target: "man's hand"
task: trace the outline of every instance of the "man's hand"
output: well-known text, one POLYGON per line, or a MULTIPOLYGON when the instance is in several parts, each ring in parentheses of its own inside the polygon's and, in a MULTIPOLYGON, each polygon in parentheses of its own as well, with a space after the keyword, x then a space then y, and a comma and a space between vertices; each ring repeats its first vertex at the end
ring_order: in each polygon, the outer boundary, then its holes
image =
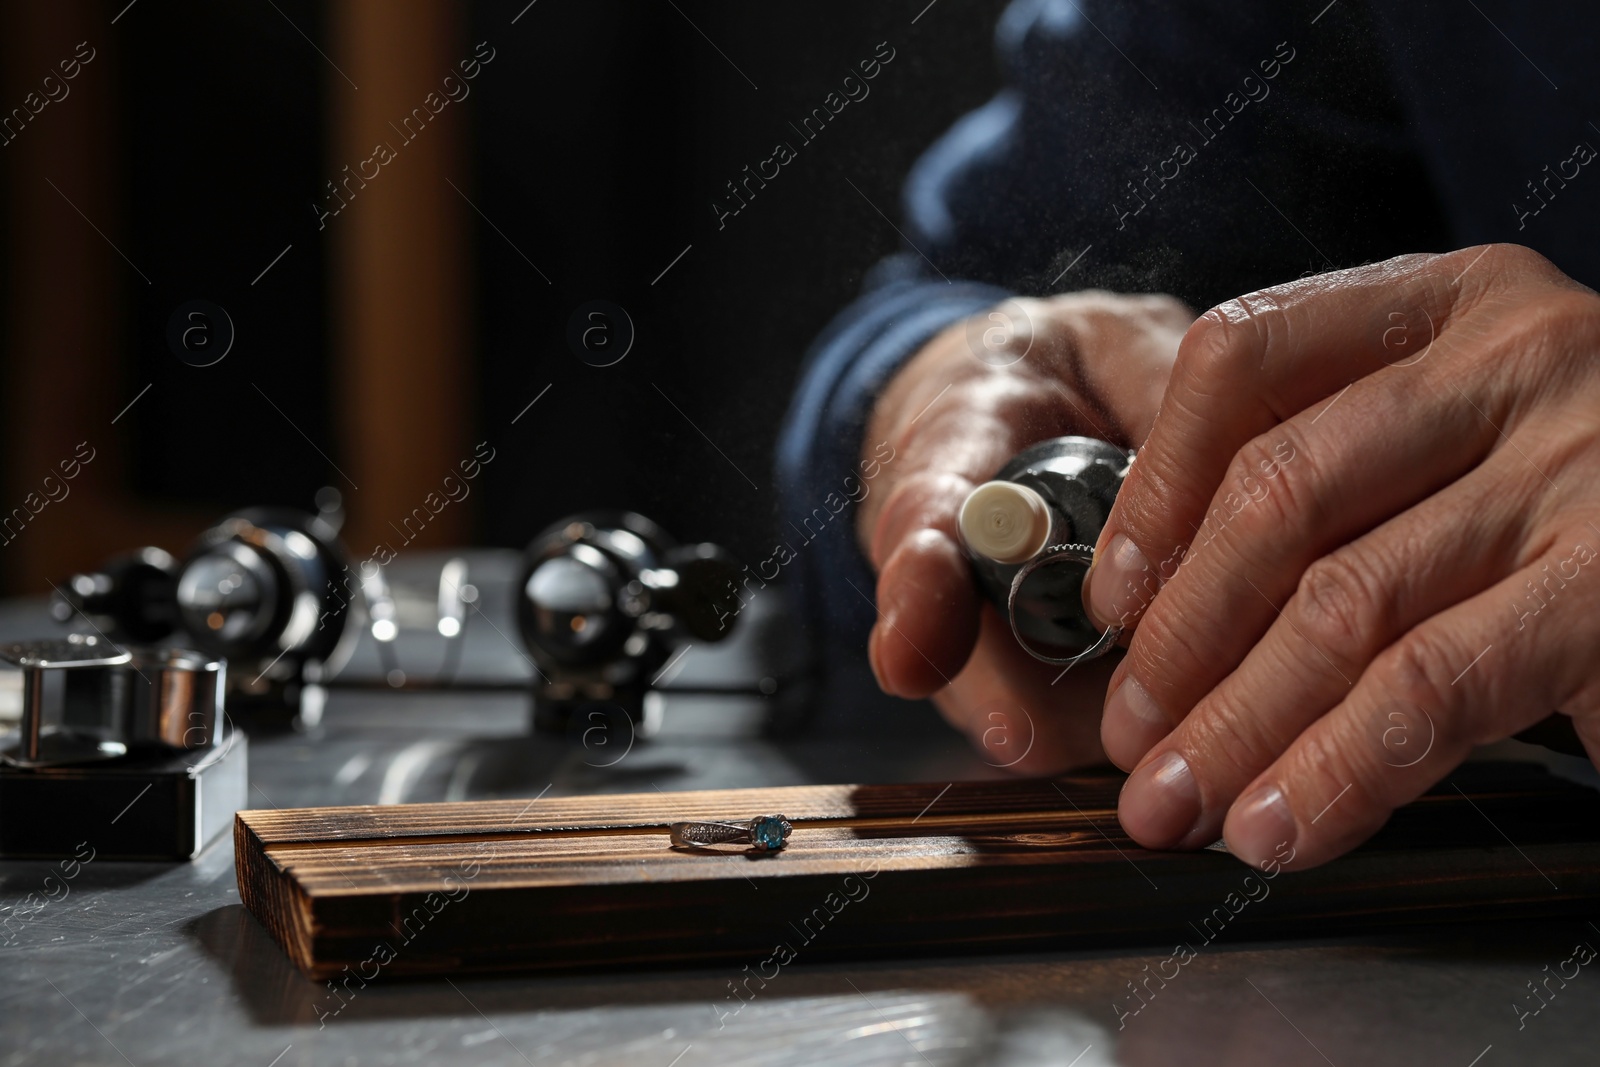
POLYGON ((885 692, 909 698, 932 697, 946 717, 982 747, 989 762, 1024 772, 1055 770, 1100 760, 1097 707, 1111 670, 1104 662, 1077 669, 1052 688, 1060 669, 1034 660, 1017 645, 1003 616, 982 602, 957 537, 957 514, 966 495, 1026 445, 1064 434, 1093 435, 1130 447, 1145 440, 1181 338, 1194 315, 1170 298, 1089 292, 1038 300, 1013 300, 949 328, 926 345, 895 377, 876 405, 864 443, 868 452, 887 439, 898 459, 884 468, 888 483, 865 499, 857 531, 879 575, 876 596, 880 614, 868 647, 873 670, 885 692))
POLYGON ((1592 758, 1600 751, 1600 374, 1600 298, 1523 247, 1487 246, 1440 256, 1411 256, 1295 282, 1225 303, 1199 319, 1185 336, 1159 415, 1118 499, 1085 588, 1095 618, 1138 624, 1106 705, 1102 738, 1110 759, 1134 771, 1119 802, 1123 827, 1146 846, 1195 848, 1223 836, 1239 858, 1257 865, 1288 841, 1302 867, 1321 863, 1352 848, 1459 763, 1474 745, 1506 738, 1558 710, 1571 716, 1592 758))

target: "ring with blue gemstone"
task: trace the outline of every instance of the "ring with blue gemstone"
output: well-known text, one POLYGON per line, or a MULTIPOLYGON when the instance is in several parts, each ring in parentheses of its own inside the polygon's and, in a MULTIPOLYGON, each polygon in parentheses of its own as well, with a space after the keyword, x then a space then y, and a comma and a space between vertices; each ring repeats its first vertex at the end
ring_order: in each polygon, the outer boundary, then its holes
POLYGON ((683 822, 671 824, 669 828, 672 846, 700 847, 724 844, 746 845, 760 851, 776 851, 784 848, 793 828, 790 822, 781 814, 754 817, 745 823, 719 822, 683 822))

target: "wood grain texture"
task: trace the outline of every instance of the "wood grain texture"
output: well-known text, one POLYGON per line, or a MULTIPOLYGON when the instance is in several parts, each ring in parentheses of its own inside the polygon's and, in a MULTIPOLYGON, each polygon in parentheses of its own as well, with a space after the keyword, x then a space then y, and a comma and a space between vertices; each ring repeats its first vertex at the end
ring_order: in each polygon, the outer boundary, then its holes
POLYGON ((1153 853, 1124 837, 1114 815, 1120 777, 885 786, 820 786, 457 803, 240 812, 235 825, 240 897, 307 975, 365 981, 382 972, 413 974, 726 962, 770 965, 777 947, 804 959, 1115 943, 1187 944, 1284 934, 1305 935, 1397 923, 1585 911, 1600 899, 1600 795, 1533 770, 1477 767, 1406 808, 1368 846, 1323 868, 1268 877, 1219 852, 1153 853), (666 827, 679 820, 737 820, 780 811, 796 826, 788 847, 777 854, 669 848, 666 827))

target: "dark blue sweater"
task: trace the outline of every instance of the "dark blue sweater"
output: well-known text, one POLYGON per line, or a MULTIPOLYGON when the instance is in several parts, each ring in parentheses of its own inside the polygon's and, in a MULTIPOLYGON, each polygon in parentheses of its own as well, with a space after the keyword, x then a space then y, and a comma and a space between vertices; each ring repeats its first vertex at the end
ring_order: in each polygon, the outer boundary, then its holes
POLYGON ((837 315, 808 355, 780 440, 777 460, 785 538, 801 612, 836 699, 841 678, 861 679, 874 579, 853 538, 854 501, 873 488, 859 462, 871 402, 902 363, 943 327, 1014 293, 1038 295, 1089 288, 1172 293, 1196 308, 1303 275, 1414 252, 1503 240, 1532 246, 1584 284, 1600 285, 1600 166, 1588 167, 1600 140, 1600 7, 1536 0, 1354 0, 1243 4, 1212 0, 1016 0, 1002 15, 996 34, 1006 85, 989 103, 959 120, 915 165, 903 185, 903 230, 909 246, 871 271, 863 297, 837 315))

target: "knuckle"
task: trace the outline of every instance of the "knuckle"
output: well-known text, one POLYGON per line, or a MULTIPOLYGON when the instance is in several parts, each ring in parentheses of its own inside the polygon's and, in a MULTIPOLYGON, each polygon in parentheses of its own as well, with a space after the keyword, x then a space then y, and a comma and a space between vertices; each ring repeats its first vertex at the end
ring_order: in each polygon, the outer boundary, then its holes
POLYGON ((1358 657, 1380 625, 1386 614, 1388 597, 1374 583, 1368 569, 1359 565, 1350 553, 1341 550, 1313 562, 1304 573, 1286 611, 1294 625, 1321 648, 1345 662, 1358 657))
POLYGON ((1575 328, 1584 333, 1595 312, 1594 300, 1590 295, 1571 290, 1555 290, 1522 305, 1518 313, 1509 318, 1510 333, 1504 340, 1513 353, 1537 353, 1553 347, 1565 348, 1575 328))
MULTIPOLYGON (((1562 287, 1542 290, 1532 296, 1522 293, 1500 296, 1501 306, 1484 311, 1493 315, 1486 344, 1479 346, 1475 360, 1482 383, 1479 387, 1484 402, 1498 408, 1503 421, 1535 403, 1564 400, 1571 392, 1577 378, 1592 374, 1592 353, 1600 341, 1600 298, 1586 291, 1562 287)), ((1432 373, 1442 379, 1449 368, 1433 368, 1432 373)))
POLYGON ((1250 305, 1250 297, 1240 297, 1213 307, 1192 324, 1181 340, 1173 376, 1183 381, 1197 383, 1204 389, 1211 383, 1235 381, 1244 367, 1260 364, 1259 351, 1263 341, 1263 332, 1257 312, 1250 305))
POLYGON ((1593 297, 1592 292, 1565 274, 1543 254, 1529 247, 1508 243, 1498 243, 1463 250, 1450 254, 1455 280, 1454 289, 1471 303, 1481 303, 1504 298, 1508 291, 1531 286, 1593 297))
POLYGON ((1036 378, 1050 384, 1079 383, 1082 379, 1081 363, 1085 353, 1094 348, 1091 338, 1096 324, 1083 313, 1066 314, 1058 312, 1048 320, 1047 326, 1035 327, 1038 333, 1031 346, 1030 359, 1018 365, 1019 370, 1029 372, 1036 378))
POLYGON ((1581 349, 1586 364, 1600 329, 1600 299, 1593 293, 1582 289, 1562 288, 1550 292, 1541 303, 1544 307, 1548 331, 1564 349, 1576 346, 1581 349))
POLYGON ((1374 659, 1372 674, 1383 696, 1404 702, 1433 714, 1441 730, 1445 728, 1445 720, 1454 703, 1452 697, 1455 672, 1472 657, 1463 658, 1433 628, 1415 628, 1374 659))
MULTIPOLYGON (((1117 526, 1139 546, 1149 560, 1160 558, 1174 561, 1167 566, 1174 568, 1189 543, 1188 528, 1175 525, 1173 516, 1201 513, 1207 505, 1207 497, 1185 465, 1185 457, 1173 449, 1148 446, 1141 450, 1114 505, 1117 526)), ((1171 570, 1163 569, 1162 579, 1171 578, 1171 570)))
POLYGON ((1494 273, 1502 273, 1514 276, 1524 275, 1545 276, 1559 273, 1554 265, 1547 257, 1527 246, 1506 242, 1489 244, 1486 250, 1464 250, 1456 254, 1462 256, 1483 254, 1485 264, 1495 269, 1494 273))
POLYGON ((1219 502, 1224 511, 1220 515, 1215 505, 1206 521, 1215 523, 1239 514, 1247 531, 1271 530, 1278 537, 1314 526, 1321 518, 1312 477, 1305 464, 1290 466, 1304 450, 1298 439, 1298 433, 1290 424, 1283 424, 1246 442, 1230 461, 1219 502))

